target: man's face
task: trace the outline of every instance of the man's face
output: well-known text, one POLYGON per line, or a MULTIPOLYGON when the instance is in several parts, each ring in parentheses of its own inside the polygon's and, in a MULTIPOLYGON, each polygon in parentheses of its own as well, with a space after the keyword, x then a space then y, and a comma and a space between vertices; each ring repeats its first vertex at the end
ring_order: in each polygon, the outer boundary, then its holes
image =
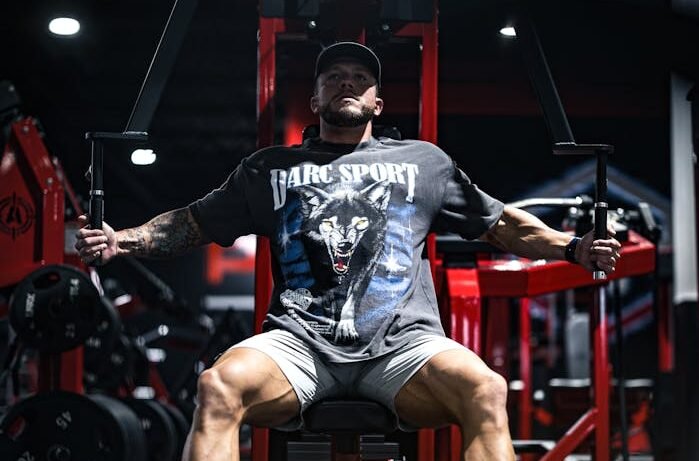
POLYGON ((377 81, 369 69, 361 63, 351 60, 340 60, 330 65, 319 75, 316 84, 316 93, 311 99, 311 108, 314 114, 318 114, 324 121, 330 125, 341 127, 354 127, 366 124, 375 116, 379 115, 383 107, 383 101, 377 97, 377 81))

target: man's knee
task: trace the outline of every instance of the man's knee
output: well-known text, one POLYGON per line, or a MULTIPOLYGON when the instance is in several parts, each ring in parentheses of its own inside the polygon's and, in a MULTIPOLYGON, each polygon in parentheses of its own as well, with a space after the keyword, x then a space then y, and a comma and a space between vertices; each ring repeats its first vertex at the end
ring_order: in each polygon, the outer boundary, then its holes
POLYGON ((481 423, 491 425, 497 428, 507 425, 507 414, 506 405, 508 389, 506 380, 500 375, 492 371, 488 371, 480 376, 473 391, 471 408, 464 411, 475 411, 477 415, 466 415, 471 417, 476 416, 481 423))
POLYGON ((228 367, 225 371, 215 367, 205 370, 200 376, 198 382, 197 404, 202 417, 211 418, 220 418, 228 420, 238 420, 242 419, 244 409, 243 407, 242 396, 243 377, 237 367, 228 367))

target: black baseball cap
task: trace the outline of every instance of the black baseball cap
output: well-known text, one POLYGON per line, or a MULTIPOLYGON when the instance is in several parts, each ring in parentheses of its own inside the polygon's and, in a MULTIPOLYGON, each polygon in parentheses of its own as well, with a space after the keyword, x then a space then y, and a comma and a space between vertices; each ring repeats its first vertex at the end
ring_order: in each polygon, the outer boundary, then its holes
POLYGON ((316 61, 314 80, 329 66, 336 61, 345 58, 349 58, 354 59, 366 66, 373 74, 377 81, 378 86, 380 86, 381 78, 381 65, 379 60, 375 53, 369 48, 361 44, 354 42, 338 42, 323 49, 319 54, 316 61))

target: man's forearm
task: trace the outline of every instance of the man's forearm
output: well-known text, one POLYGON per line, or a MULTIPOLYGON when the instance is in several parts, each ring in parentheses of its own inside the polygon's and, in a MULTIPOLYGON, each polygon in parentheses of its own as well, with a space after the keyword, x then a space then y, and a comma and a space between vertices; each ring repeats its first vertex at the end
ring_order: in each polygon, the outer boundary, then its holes
POLYGON ((552 229, 534 216, 526 212, 510 207, 506 207, 501 218, 482 238, 496 246, 517 255, 531 259, 564 259, 565 247, 570 241, 572 236, 552 229))
POLYGON ((200 228, 187 208, 182 208, 161 214, 148 222, 138 227, 121 230, 116 233, 117 242, 119 255, 129 255, 145 257, 164 258, 180 255, 188 250, 210 242, 202 233, 200 228))

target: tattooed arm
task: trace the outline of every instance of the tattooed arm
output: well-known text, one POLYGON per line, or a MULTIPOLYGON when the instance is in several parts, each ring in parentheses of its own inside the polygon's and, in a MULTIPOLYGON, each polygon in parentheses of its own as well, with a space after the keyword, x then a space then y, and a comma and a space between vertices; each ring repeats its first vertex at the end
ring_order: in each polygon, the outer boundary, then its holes
POLYGON ((117 255, 129 255, 160 258, 165 258, 182 254, 188 250, 210 242, 203 234, 188 208, 182 208, 161 214, 145 224, 135 228, 121 230, 116 233, 117 255))
MULTIPOLYGON (((102 229, 94 230, 84 227, 78 231, 76 247, 82 259, 87 263, 99 258, 99 263, 104 264, 117 255, 130 255, 143 257, 164 258, 175 256, 183 253, 190 249, 210 242, 211 240, 203 234, 188 208, 180 208, 160 215, 140 226, 115 232, 111 227, 104 223, 102 229)), ((81 215, 80 220, 83 224, 87 224, 87 217, 81 215)))

